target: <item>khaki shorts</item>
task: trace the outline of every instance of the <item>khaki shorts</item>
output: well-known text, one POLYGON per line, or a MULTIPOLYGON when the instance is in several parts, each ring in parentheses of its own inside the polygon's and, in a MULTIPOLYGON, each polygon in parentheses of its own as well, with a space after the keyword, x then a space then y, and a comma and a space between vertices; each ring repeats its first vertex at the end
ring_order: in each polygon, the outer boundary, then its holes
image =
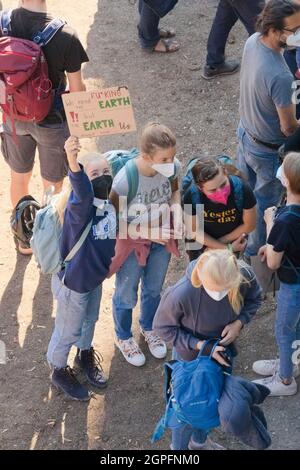
POLYGON ((17 173, 27 173, 32 171, 34 164, 36 150, 38 150, 39 159, 40 163, 41 175, 47 181, 55 183, 60 181, 67 175, 68 169, 68 165, 64 145, 66 140, 69 136, 69 130, 66 122, 54 124, 39 124, 28 122, 16 122, 16 129, 17 137, 14 137, 11 122, 8 121, 2 125, 1 134, 1 150, 4 157, 11 169, 17 173))

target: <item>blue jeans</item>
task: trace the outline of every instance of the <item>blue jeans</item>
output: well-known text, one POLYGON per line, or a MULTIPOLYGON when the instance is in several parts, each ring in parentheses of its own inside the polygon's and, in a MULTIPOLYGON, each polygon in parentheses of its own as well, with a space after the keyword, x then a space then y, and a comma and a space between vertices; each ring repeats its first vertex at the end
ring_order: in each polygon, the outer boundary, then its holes
POLYGON ((279 350, 280 364, 280 376, 285 379, 292 379, 293 367, 292 356, 295 351, 292 347, 294 341, 300 340, 300 284, 291 284, 281 283, 279 292, 278 293, 276 318, 275 329, 276 339, 279 350))
POLYGON ((113 313, 116 335, 120 340, 126 340, 132 337, 131 327, 132 325, 132 310, 136 305, 138 297, 138 287, 141 279, 141 302, 140 325, 143 330, 151 332, 153 319, 160 301, 162 288, 167 271, 171 255, 166 250, 164 246, 156 243, 152 243, 146 266, 143 267, 139 265, 134 250, 131 254, 116 275, 115 292, 113 298, 113 313))
POLYGON ((262 0, 220 0, 216 14, 209 36, 207 46, 207 57, 206 62, 208 66, 215 67, 219 66, 225 62, 225 49, 228 36, 232 28, 239 18, 250 36, 255 32, 255 23, 257 15, 262 11, 262 0))
POLYGON ((138 32, 140 41, 142 48, 149 48, 155 46, 160 39, 160 36, 158 27, 160 18, 143 0, 139 0, 139 7, 140 21, 138 27, 138 32))
POLYGON ((257 202, 257 223, 256 230, 249 235, 248 243, 245 253, 248 256, 253 256, 257 254, 259 248, 266 243, 266 229, 264 219, 264 213, 267 208, 272 206, 276 206, 279 202, 283 192, 283 188, 280 182, 276 177, 277 170, 280 165, 279 159, 277 151, 269 149, 266 147, 255 143, 240 123, 238 129, 238 150, 237 157, 239 169, 244 173, 255 195, 257 202))
MULTIPOLYGON (((193 429, 190 425, 186 424, 182 424, 182 425, 172 429, 172 450, 187 450, 191 438, 193 438, 193 441, 199 444, 203 444, 206 441, 208 433, 206 431, 198 429, 193 429)), ((172 360, 183 360, 180 356, 173 347, 172 356, 172 360)))
POLYGON ((72 346, 75 345, 82 350, 87 350, 91 348, 96 322, 98 321, 102 289, 101 285, 90 292, 84 293, 78 293, 69 289, 62 283, 57 275, 52 275, 52 291, 55 299, 57 299, 57 308, 55 326, 48 348, 47 355, 48 363, 57 368, 61 368, 66 367, 69 353, 72 346))

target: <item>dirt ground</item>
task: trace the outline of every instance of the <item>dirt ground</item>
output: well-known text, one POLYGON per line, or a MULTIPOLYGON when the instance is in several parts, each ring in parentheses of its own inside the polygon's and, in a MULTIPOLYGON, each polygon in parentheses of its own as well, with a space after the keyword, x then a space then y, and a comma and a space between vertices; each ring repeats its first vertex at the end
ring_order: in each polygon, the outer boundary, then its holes
MULTIPOLYGON (((147 363, 142 369, 135 368, 126 363, 114 346, 111 307, 113 280, 105 282, 100 317, 95 334, 95 346, 104 356, 104 368, 110 377, 109 386, 105 392, 96 393, 89 404, 69 401, 52 391, 49 385, 49 370, 46 364, 45 355, 54 322, 54 310, 49 277, 40 275, 34 260, 16 254, 9 228, 10 207, 9 196, 9 169, 1 158, 0 185, 1 206, 0 283, 0 340, 5 342, 7 350, 7 364, 0 366, 0 449, 168 449, 169 435, 155 445, 150 444, 150 437, 155 425, 163 410, 163 372, 162 363, 149 356, 141 339, 141 345, 147 356, 147 363)), ((201 79, 199 68, 205 57, 206 40, 218 0, 180 0, 178 6, 162 23, 175 26, 182 49, 176 54, 146 54, 139 48, 136 31, 137 9, 126 0, 92 0, 84 2, 49 0, 49 7, 54 14, 65 19, 77 29, 90 57, 90 63, 84 67, 84 75, 89 87, 100 86, 128 85, 134 105, 136 119, 139 130, 148 120, 158 120, 170 126, 175 132, 178 139, 178 155, 183 163, 196 151, 235 154, 236 146, 235 132, 238 116, 239 75, 208 83, 201 79)), ((273 333, 274 313, 274 301, 269 299, 250 326, 245 328, 238 342, 239 353, 236 372, 250 378, 254 378, 251 367, 253 361, 263 357, 272 358, 276 352, 273 333)), ((268 398, 263 407, 273 439, 272 449, 300 449, 299 394, 289 398, 268 398)), ((85 149, 95 144, 102 152, 114 148, 129 148, 136 145, 137 135, 133 133, 104 138, 96 142, 84 141, 85 149)), ((239 24, 233 31, 227 50, 228 56, 240 57, 246 34, 239 24)), ((179 260, 172 260, 166 284, 176 281, 185 269, 186 261, 183 255, 179 260)), ((216 430, 218 441, 230 449, 245 449, 242 444, 216 430)), ((40 200, 41 188, 37 166, 32 180, 31 193, 40 200)), ((4 7, 15 5, 15 1, 4 0, 4 7)), ((135 313, 135 333, 139 335, 135 313)))

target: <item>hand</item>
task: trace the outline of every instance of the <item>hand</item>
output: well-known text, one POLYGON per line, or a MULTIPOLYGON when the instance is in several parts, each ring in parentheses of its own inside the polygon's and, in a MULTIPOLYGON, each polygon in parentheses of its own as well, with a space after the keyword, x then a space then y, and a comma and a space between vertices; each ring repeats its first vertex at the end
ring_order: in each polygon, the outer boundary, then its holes
POLYGON ((66 152, 69 165, 72 170, 71 165, 75 163, 78 165, 77 160, 78 154, 81 148, 81 146, 78 138, 74 136, 70 136, 65 143, 64 147, 66 152))
POLYGON ((247 239, 245 234, 243 234, 238 237, 232 244, 233 253, 234 252, 243 252, 245 249, 247 245, 247 239))
POLYGON ((273 224, 274 220, 275 213, 277 209, 275 206, 274 206, 265 210, 264 214, 264 218, 266 225, 270 225, 273 224))
POLYGON ((259 250, 258 253, 258 254, 261 258, 261 262, 265 262, 266 260, 267 245, 262 246, 259 250))
POLYGON ((221 345, 227 346, 233 342, 239 335, 243 325, 241 321, 237 320, 232 323, 227 325, 223 330, 221 335, 223 339, 220 342, 221 345))
POLYGON ((217 362, 223 366, 231 367, 230 366, 230 364, 218 353, 226 351, 224 350, 226 349, 222 346, 218 346, 220 345, 216 346, 212 355, 212 358, 216 360, 217 362))

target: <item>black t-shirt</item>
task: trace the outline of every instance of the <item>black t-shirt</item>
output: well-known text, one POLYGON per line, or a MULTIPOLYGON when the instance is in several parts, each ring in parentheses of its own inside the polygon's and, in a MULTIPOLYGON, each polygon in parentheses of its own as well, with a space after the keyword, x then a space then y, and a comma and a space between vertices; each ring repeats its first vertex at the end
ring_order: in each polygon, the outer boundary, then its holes
MULTIPOLYGON (((79 71, 83 63, 89 60, 87 55, 74 29, 65 24, 43 49, 48 64, 49 76, 54 89, 64 90, 66 85, 66 76, 65 72, 72 73, 79 71)), ((25 39, 32 40, 34 34, 42 30, 52 21, 54 17, 47 13, 30 11, 21 7, 13 10, 11 20, 12 36, 25 39)), ((43 122, 52 123, 60 122, 66 118, 63 109, 61 99, 56 99, 53 108, 47 117, 43 122)))
MULTIPOLYGON (((231 178, 229 177, 231 187, 231 191, 226 206, 222 204, 214 202, 207 198, 203 192, 201 196, 201 202, 204 206, 204 230, 206 234, 216 239, 218 239, 230 233, 243 223, 243 213, 238 211, 234 194, 234 187, 231 178)), ((243 199, 243 209, 252 209, 256 204, 256 199, 252 190, 246 182, 242 181, 243 199)), ((192 203, 192 191, 190 188, 184 196, 184 204, 192 205, 192 216, 196 215, 196 205, 192 203)))
POLYGON ((275 222, 268 238, 267 243, 273 246, 274 251, 279 253, 284 252, 285 256, 283 258, 281 266, 277 271, 279 279, 283 282, 290 284, 299 283, 296 272, 289 263, 286 258, 287 257, 295 268, 299 270, 299 276, 300 274, 300 205, 291 205, 280 208, 277 212, 275 222), (292 212, 298 213, 298 216, 293 214, 292 212))

